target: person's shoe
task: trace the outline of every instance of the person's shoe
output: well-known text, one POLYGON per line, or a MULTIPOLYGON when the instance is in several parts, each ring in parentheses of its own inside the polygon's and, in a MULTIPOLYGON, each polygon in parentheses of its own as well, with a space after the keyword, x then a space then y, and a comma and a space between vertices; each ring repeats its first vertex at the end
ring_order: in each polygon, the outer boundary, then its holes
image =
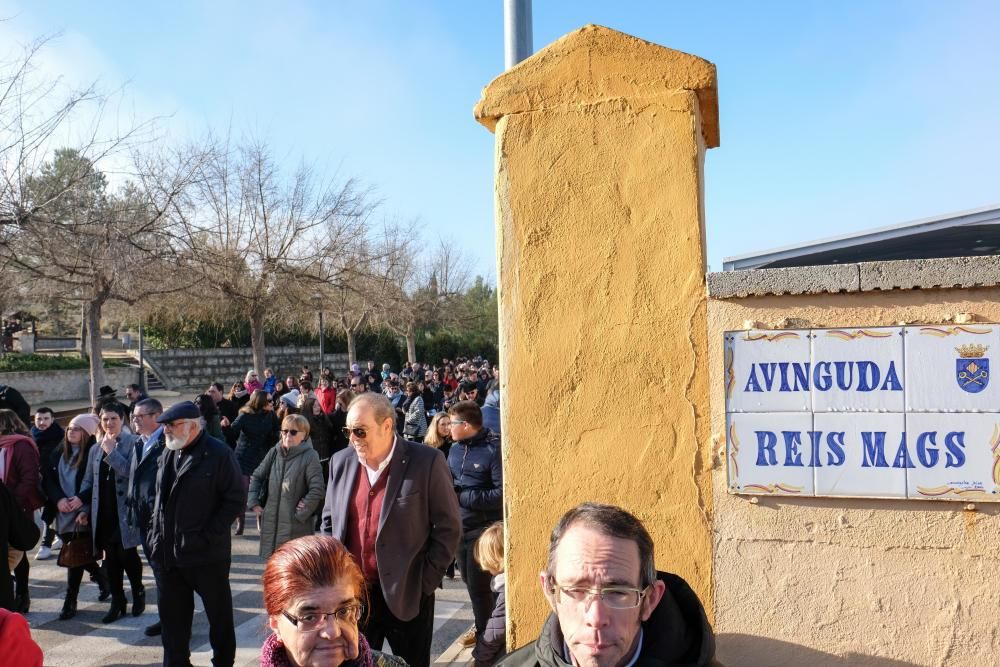
POLYGON ((161 627, 161 623, 158 621, 151 625, 147 626, 144 630, 144 635, 150 637, 157 636, 161 635, 162 631, 161 627))
POLYGON ((474 628, 472 628, 459 637, 458 641, 459 645, 466 648, 470 647, 475 646, 476 642, 476 632, 474 628))
POLYGON ((63 541, 61 539, 57 534, 54 538, 51 548, 52 551, 57 551, 61 549, 63 545, 63 541))
POLYGON ((19 593, 15 594, 12 610, 23 615, 29 613, 30 607, 30 595, 26 590, 19 593))
POLYGON ((123 595, 120 597, 116 595, 112 597, 112 602, 111 607, 106 615, 102 619, 102 623, 109 624, 125 616, 127 608, 127 601, 123 595))
POLYGON ((67 591, 67 595, 61 612, 59 616, 59 620, 68 620, 74 617, 77 612, 77 591, 67 591))
POLYGON ((131 614, 134 616, 138 616, 142 614, 145 608, 145 589, 141 585, 138 590, 133 590, 133 601, 131 614))
POLYGON ((107 575, 104 570, 99 568, 97 571, 98 573, 96 577, 92 576, 92 580, 99 585, 99 595, 98 600, 103 602, 108 600, 111 596, 111 591, 107 575))
POLYGON ((47 560, 52 557, 52 553, 51 548, 43 545, 39 549, 34 558, 36 560, 47 560))

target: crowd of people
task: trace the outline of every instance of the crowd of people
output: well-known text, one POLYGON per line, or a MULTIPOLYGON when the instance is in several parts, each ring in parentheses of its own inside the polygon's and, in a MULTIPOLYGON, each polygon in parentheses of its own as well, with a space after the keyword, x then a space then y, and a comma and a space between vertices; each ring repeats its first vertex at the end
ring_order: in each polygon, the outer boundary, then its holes
MULTIPOLYGON (((164 665, 188 665, 195 594, 202 598, 215 665, 233 665, 236 649, 232 594, 229 581, 233 537, 246 534, 245 516, 256 519, 260 558, 267 560, 262 591, 272 633, 262 648, 261 665, 430 664, 436 590, 458 570, 468 592, 475 624, 460 640, 480 667, 496 664, 506 654, 502 447, 499 422, 500 388, 497 368, 476 357, 427 366, 409 362, 397 374, 386 364, 355 365, 341 378, 322 368, 316 380, 308 367, 282 380, 270 369, 252 370, 228 387, 215 381, 200 396, 166 407, 131 384, 123 401, 112 387, 102 387, 94 411, 74 416, 64 432, 48 408, 37 408, 29 431, 27 407, 4 401, 0 385, 0 502, 17 506, 19 518, 0 526, 0 547, 8 551, 11 576, 0 585, 0 608, 29 614, 30 551, 41 540, 35 559, 46 560, 57 550, 68 577, 60 620, 74 617, 85 573, 96 586, 99 599, 110 601, 104 624, 146 611, 141 571, 149 566, 157 587, 159 620, 145 628, 147 636, 161 636, 164 665), (387 641, 393 655, 380 653, 387 641)), ((636 577, 605 578, 598 567, 596 583, 584 577, 557 582, 550 551, 550 577, 542 586, 559 621, 561 604, 583 600, 583 629, 604 623, 587 610, 596 598, 612 609, 641 609, 635 629, 647 621, 663 594, 644 569, 640 588, 620 585, 636 577)), ((682 652, 694 664, 711 664, 711 632, 696 598, 674 615, 688 625, 682 652)), ((574 645, 575 635, 564 635, 565 648, 556 645, 538 664, 615 664, 576 658, 602 652, 603 643, 574 645)), ((626 654, 645 650, 641 632, 627 638, 626 654)), ((614 524, 609 536, 633 539, 637 530, 623 532, 614 524)))

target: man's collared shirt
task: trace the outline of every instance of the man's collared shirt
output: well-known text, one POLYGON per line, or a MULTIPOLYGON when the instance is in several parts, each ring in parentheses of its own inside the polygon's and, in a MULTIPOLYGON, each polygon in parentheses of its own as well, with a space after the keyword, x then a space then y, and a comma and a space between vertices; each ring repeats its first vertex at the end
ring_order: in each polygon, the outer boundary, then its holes
POLYGON ((394 453, 398 436, 394 436, 393 445, 389 453, 376 470, 367 464, 366 459, 358 455, 358 459, 366 472, 370 485, 374 486, 381 474, 388 466, 394 453))
POLYGON ((145 460, 153 446, 156 443, 163 431, 163 427, 159 426, 149 437, 140 435, 142 439, 143 445, 142 453, 140 461, 145 460))

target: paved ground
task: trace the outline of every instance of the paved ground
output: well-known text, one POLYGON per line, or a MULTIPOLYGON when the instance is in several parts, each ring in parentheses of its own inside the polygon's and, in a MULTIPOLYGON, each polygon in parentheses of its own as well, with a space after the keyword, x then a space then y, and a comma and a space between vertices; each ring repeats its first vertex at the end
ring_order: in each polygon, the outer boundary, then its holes
MULTIPOLYGON (((158 638, 145 637, 142 630, 157 619, 155 588, 148 567, 143 570, 147 592, 147 610, 139 617, 128 616, 105 626, 100 620, 107 611, 109 604, 97 601, 97 587, 86 579, 81 589, 78 615, 70 621, 58 621, 66 589, 65 570, 57 566, 54 558, 44 561, 31 561, 31 610, 27 617, 32 627, 32 634, 45 653, 45 666, 99 667, 161 665, 162 649, 158 638)), ((259 649, 267 633, 260 583, 264 563, 257 557, 258 539, 249 516, 247 535, 233 538, 233 563, 231 571, 238 650, 236 664, 247 667, 259 665, 259 649)), ((435 627, 432 655, 440 665, 466 665, 469 658, 469 651, 460 651, 452 643, 472 624, 472 613, 465 588, 460 579, 446 580, 437 597, 435 627)), ((207 623, 198 600, 193 626, 192 661, 194 665, 210 665, 211 657, 207 623)))

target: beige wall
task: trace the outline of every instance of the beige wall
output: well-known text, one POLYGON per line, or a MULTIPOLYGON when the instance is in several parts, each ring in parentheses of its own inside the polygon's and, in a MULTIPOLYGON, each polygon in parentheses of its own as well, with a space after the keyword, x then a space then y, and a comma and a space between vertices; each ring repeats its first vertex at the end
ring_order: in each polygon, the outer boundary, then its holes
POLYGON ((702 204, 702 166, 706 144, 717 140, 715 107, 704 109, 704 100, 714 100, 714 67, 708 62, 592 25, 561 39, 490 84, 476 110, 477 118, 496 133, 496 197, 503 419, 509 637, 516 647, 536 638, 547 609, 536 577, 545 562, 549 532, 564 511, 586 499, 625 506, 645 522, 655 540, 657 565, 685 577, 711 608, 711 490, 707 409, 708 386, 702 204))
POLYGON ((997 505, 980 504, 977 511, 965 511, 963 504, 955 502, 760 498, 758 502, 726 492, 722 332, 744 328, 747 320, 768 328, 781 328, 790 317, 796 327, 867 326, 946 322, 957 313, 973 313, 981 321, 1000 322, 1000 288, 961 290, 917 290, 710 300, 708 310, 714 499, 713 552, 715 628, 719 638, 719 657, 726 665, 955 665, 996 664, 1000 643, 996 610, 1000 609, 1000 524, 997 505))

